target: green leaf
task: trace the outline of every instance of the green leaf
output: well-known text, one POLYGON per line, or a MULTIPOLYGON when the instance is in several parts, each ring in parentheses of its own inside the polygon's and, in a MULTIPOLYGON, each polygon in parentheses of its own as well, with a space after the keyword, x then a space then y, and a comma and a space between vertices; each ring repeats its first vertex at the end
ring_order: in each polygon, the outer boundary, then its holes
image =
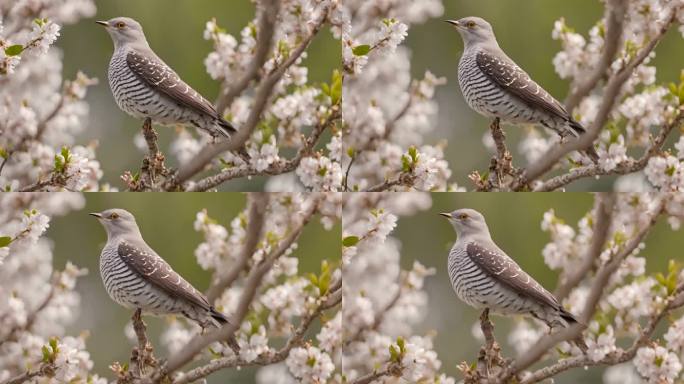
POLYGON ((394 345, 390 345, 389 347, 390 357, 390 361, 399 363, 401 360, 400 356, 400 352, 398 350, 394 345))
POLYGON ((417 153, 417 149, 415 146, 411 146, 410 148, 409 146, 408 152, 411 157, 413 163, 415 164, 417 161, 418 156, 417 153))
POLYGON ((24 49, 25 48, 21 45, 13 45, 6 48, 5 49, 5 54, 8 56, 16 56, 22 53, 24 49))
POLYGON ((42 361, 46 363, 50 362, 51 354, 49 348, 45 345, 43 345, 41 349, 42 351, 42 361))
POLYGON ((332 80, 330 88, 330 93, 331 101, 332 105, 336 105, 340 102, 342 95, 342 76, 339 70, 334 70, 333 73, 332 80))
POLYGON ((12 238, 8 236, 1 236, 0 239, 0 247, 6 247, 12 242, 12 238))
POLYGON ((0 157, 4 158, 2 159, 7 159, 9 155, 6 149, 1 147, 0 148, 0 157))
POLYGON ((358 236, 346 236, 342 241, 343 246, 347 247, 351 247, 357 244, 359 241, 360 240, 358 236))
POLYGON ((411 163, 409 157, 405 155, 402 155, 401 161, 402 159, 402 171, 405 172, 410 172, 411 170, 411 163))
POLYGON ((366 44, 362 45, 359 45, 353 48, 352 49, 353 54, 356 56, 363 56, 367 55, 370 51, 370 45, 366 44))
POLYGON ((405 341, 403 337, 399 336, 397 339, 397 344, 399 347, 401 353, 403 354, 405 351, 405 341))
POLYGON ((330 283, 331 277, 331 273, 330 266, 327 261, 328 260, 323 260, 321 266, 321 274, 319 278, 319 284, 318 284, 320 295, 327 294, 330 283))

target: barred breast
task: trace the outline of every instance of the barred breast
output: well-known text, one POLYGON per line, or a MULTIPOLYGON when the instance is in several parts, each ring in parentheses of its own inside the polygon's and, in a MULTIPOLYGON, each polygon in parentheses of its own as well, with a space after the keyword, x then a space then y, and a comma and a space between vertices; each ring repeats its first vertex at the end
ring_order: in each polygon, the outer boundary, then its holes
POLYGON ((490 118, 498 117, 505 121, 513 123, 537 123, 540 116, 536 116, 534 110, 528 107, 522 102, 513 97, 500 87, 485 74, 478 66, 476 60, 477 51, 467 49, 463 54, 459 62, 458 73, 459 86, 468 105, 479 113, 490 118))
POLYGON ((153 89, 130 69, 126 59, 127 51, 121 49, 116 51, 111 58, 108 73, 109 84, 116 102, 121 109, 133 117, 141 119, 149 117, 156 123, 165 125, 176 124, 192 124, 199 127, 206 125, 213 125, 213 122, 208 122, 206 118, 178 104, 165 95, 153 89))
POLYGON ((179 307, 175 300, 148 282, 135 272, 128 267, 118 255, 118 244, 109 241, 102 251, 100 259, 100 271, 103 283, 108 294, 114 301, 123 306, 130 309, 142 308, 145 312, 154 314, 177 313, 183 311, 179 307))
POLYGON ((458 297, 469 305, 479 309, 488 308, 494 312, 502 314, 530 313, 529 302, 507 287, 498 282, 482 270, 468 257, 466 249, 467 245, 457 242, 451 250, 448 259, 448 272, 452 286, 458 297))

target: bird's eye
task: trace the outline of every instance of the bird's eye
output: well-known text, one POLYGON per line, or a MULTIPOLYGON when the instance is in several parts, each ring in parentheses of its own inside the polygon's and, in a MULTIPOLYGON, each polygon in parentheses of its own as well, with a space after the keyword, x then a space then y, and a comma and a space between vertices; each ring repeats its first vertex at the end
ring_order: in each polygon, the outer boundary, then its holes
POLYGON ((459 214, 458 217, 460 220, 465 220, 469 218, 469 216, 467 214, 463 213, 461 214, 459 214))
POLYGON ((473 21, 469 21, 466 23, 466 27, 469 28, 474 28, 476 25, 477 24, 473 21))
POLYGON ((126 26, 124 22, 117 22, 116 25, 116 27, 120 29, 125 27, 126 26))
POLYGON ((109 218, 113 220, 120 218, 118 217, 120 216, 116 213, 111 213, 113 214, 110 214, 109 218))

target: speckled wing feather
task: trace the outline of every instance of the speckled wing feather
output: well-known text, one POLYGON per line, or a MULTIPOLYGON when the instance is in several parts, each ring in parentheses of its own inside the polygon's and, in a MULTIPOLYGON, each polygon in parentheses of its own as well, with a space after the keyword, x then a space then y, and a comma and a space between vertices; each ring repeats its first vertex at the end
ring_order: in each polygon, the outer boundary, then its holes
POLYGON ((562 105, 546 91, 534 81, 530 77, 528 74, 507 57, 500 57, 485 51, 479 51, 476 56, 476 62, 481 71, 502 88, 522 100, 527 104, 533 107, 538 108, 566 120, 570 117, 568 113, 562 105))
POLYGON ((173 297, 183 298, 205 309, 210 310, 210 305, 204 296, 189 283, 173 270, 169 264, 151 250, 145 250, 125 242, 121 242, 118 247, 118 254, 125 264, 141 276, 147 281, 171 295, 173 297))
POLYGON ((466 248, 468 257, 486 273, 505 285, 522 295, 539 301, 554 308, 561 308, 556 298, 525 272, 520 267, 514 260, 498 251, 485 248, 475 243, 469 243, 466 248))
POLYGON ((206 114, 218 118, 218 114, 213 105, 187 84, 166 64, 156 57, 132 51, 126 57, 127 64, 131 70, 153 88, 163 93, 175 101, 180 104, 194 109, 198 112, 206 114))

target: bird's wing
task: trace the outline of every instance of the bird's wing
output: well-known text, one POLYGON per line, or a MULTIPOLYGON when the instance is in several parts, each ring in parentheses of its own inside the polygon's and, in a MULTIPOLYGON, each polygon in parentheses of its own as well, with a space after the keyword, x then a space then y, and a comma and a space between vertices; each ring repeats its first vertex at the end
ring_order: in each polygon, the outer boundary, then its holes
POLYGON ((564 106, 534 81, 530 76, 511 60, 507 57, 500 57, 483 50, 476 54, 476 62, 481 71, 502 88, 522 100, 528 105, 542 109, 567 121, 570 117, 564 106))
POLYGON ((132 51, 127 54, 126 60, 129 67, 133 72, 153 88, 163 93, 179 104, 185 106, 189 107, 214 117, 220 117, 213 105, 180 78, 169 66, 155 56, 132 51))
POLYGON ((467 245, 466 249, 468 257, 486 273, 499 281, 521 295, 532 298, 555 308, 561 307, 555 297, 524 271, 520 267, 517 263, 501 251, 497 249, 486 248, 473 242, 467 245))
POLYGON ((191 302, 204 308, 209 309, 210 305, 204 296, 198 291, 188 282, 172 269, 170 265, 166 262, 148 247, 142 248, 131 244, 127 242, 121 242, 118 247, 118 254, 125 264, 142 277, 160 289, 175 297, 183 298, 191 302))

